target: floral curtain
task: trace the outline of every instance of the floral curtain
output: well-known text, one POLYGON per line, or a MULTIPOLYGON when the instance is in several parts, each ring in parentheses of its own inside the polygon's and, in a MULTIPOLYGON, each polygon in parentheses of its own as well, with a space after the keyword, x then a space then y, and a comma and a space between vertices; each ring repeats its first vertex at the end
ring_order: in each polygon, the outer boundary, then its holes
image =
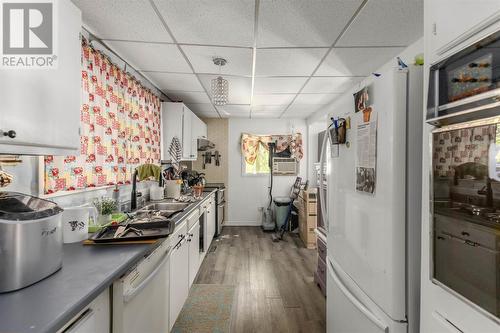
POLYGON ((45 193, 48 194, 63 190, 72 190, 109 185, 130 183, 133 169, 142 163, 158 163, 160 159, 160 99, 128 74, 110 62, 106 56, 92 48, 84 39, 82 43, 82 100, 80 130, 80 156, 45 156, 45 193))
POLYGON ((291 156, 296 158, 298 160, 302 159, 303 155, 303 145, 301 133, 298 133, 290 135, 256 135, 243 133, 241 139, 241 150, 246 162, 253 165, 257 158, 260 149, 268 150, 268 142, 277 142, 276 152, 279 153, 289 149, 291 156))

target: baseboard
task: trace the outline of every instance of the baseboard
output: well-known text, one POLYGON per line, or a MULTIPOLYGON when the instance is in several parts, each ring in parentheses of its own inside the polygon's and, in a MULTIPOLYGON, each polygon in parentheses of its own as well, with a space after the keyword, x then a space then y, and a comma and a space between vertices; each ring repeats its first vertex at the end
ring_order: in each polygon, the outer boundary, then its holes
POLYGON ((261 226, 261 222, 259 221, 225 221, 223 226, 261 226))

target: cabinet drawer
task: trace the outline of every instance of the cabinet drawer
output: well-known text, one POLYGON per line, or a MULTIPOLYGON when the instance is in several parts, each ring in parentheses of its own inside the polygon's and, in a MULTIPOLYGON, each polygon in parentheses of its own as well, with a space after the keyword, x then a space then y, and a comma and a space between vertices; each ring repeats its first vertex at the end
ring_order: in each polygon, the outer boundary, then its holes
POLYGON ((435 226, 436 231, 441 231, 461 239, 470 240, 478 243, 485 247, 495 250, 500 250, 500 232, 494 230, 483 226, 442 215, 435 214, 435 226))

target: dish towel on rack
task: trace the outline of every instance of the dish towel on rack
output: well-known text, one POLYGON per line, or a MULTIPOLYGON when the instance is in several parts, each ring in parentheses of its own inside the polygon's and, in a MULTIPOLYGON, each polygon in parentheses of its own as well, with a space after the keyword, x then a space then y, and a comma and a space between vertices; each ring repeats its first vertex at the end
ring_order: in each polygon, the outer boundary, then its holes
POLYGON ((179 168, 179 163, 182 157, 182 146, 178 137, 174 136, 168 150, 172 161, 172 164, 175 166, 178 171, 179 168))

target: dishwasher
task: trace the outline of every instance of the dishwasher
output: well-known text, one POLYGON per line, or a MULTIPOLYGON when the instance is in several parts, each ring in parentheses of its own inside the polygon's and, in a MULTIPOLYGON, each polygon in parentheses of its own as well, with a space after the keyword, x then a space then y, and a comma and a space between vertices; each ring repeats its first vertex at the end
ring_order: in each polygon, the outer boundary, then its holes
POLYGON ((113 283, 113 305, 112 312, 113 314, 112 333, 134 333, 138 332, 151 333, 164 333, 169 331, 169 259, 171 247, 169 238, 167 239, 121 278, 113 283))

